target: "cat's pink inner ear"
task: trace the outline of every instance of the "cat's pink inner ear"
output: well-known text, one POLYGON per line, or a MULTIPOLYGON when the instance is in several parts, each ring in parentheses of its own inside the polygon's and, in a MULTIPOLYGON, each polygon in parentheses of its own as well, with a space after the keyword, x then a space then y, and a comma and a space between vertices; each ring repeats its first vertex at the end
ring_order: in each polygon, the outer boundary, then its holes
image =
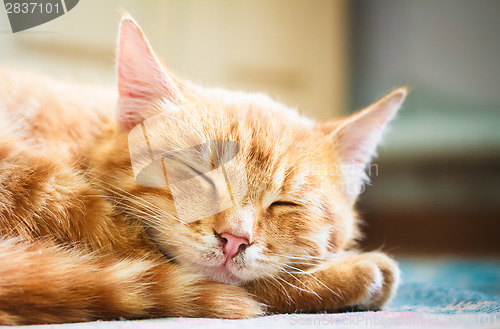
POLYGON ((125 18, 121 21, 117 55, 117 69, 119 94, 118 111, 118 120, 121 126, 129 130, 144 120, 157 102, 161 100, 167 100, 174 101, 179 99, 179 92, 175 84, 166 72, 155 55, 148 41, 139 26, 130 18, 125 18))
POLYGON ((339 154, 342 164, 367 165, 376 154, 376 148, 380 141, 387 125, 396 114, 400 108, 407 94, 407 88, 400 88, 395 90, 377 102, 362 111, 351 116, 338 126, 334 133, 339 154))

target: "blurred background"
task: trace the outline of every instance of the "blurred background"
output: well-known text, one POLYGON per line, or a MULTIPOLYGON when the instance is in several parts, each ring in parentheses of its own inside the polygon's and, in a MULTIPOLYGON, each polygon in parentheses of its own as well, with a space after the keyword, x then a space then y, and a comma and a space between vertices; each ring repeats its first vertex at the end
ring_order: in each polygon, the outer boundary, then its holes
POLYGON ((55 20, 24 32, 12 34, 5 11, 0 10, 0 60, 3 64, 34 68, 58 77, 107 84, 114 83, 114 55, 118 22, 125 9, 140 23, 158 54, 172 71, 197 83, 251 91, 262 91, 310 116, 323 120, 347 114, 368 105, 395 87, 409 85, 411 92, 398 119, 394 122, 376 161, 377 170, 360 201, 360 210, 366 220, 364 249, 381 248, 404 259, 408 257, 466 257, 499 260, 500 252, 500 2, 493 0, 468 1, 464 0, 343 0, 171 1, 149 0, 138 1, 82 0, 72 11, 55 20))

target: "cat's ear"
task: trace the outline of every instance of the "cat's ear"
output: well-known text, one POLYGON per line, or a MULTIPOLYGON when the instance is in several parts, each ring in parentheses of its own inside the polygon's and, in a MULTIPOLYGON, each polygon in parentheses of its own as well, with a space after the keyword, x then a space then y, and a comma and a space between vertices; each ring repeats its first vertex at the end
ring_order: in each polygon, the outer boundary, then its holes
POLYGON ((329 126, 334 129, 330 133, 331 138, 333 139, 337 154, 340 160, 340 166, 339 170, 342 174, 344 190, 350 198, 354 201, 362 190, 364 181, 368 178, 366 175, 365 170, 376 153, 376 147, 380 142, 387 125, 396 114, 400 108, 407 94, 407 88, 403 87, 395 90, 380 100, 361 111, 352 115, 341 122, 329 126))
POLYGON ((175 102, 180 101, 181 95, 174 81, 170 78, 154 53, 149 43, 141 29, 133 19, 126 17, 121 20, 119 35, 117 54, 117 69, 119 96, 117 114, 118 123, 123 128, 129 130, 154 113, 156 104, 161 100, 175 102))

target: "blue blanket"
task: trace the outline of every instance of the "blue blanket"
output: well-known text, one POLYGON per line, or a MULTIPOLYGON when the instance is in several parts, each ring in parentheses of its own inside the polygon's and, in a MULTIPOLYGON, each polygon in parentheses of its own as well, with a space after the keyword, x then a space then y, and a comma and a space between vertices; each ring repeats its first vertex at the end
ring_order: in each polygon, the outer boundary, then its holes
MULTIPOLYGON (((495 296, 472 290, 441 286, 435 284, 417 283, 410 283, 406 284, 402 284, 396 296, 384 309, 386 311, 394 311, 398 312, 409 311, 424 313, 456 314, 473 313, 500 313, 500 296, 495 296)), ((499 326, 500 324, 500 316, 499 318, 499 326)))
POLYGON ((406 260, 400 261, 403 282, 395 299, 384 309, 388 311, 410 311, 430 313, 452 314, 473 313, 500 313, 500 261, 494 260, 453 260, 445 259, 431 260, 419 259, 417 260, 406 260))

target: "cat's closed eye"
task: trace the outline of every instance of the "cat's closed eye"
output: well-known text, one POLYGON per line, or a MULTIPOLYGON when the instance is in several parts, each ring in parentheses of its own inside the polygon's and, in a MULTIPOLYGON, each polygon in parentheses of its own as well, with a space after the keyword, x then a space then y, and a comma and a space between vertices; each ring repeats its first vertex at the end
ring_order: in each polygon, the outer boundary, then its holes
POLYGON ((279 207, 300 207, 301 205, 292 201, 276 201, 270 204, 269 209, 271 209, 279 207))

